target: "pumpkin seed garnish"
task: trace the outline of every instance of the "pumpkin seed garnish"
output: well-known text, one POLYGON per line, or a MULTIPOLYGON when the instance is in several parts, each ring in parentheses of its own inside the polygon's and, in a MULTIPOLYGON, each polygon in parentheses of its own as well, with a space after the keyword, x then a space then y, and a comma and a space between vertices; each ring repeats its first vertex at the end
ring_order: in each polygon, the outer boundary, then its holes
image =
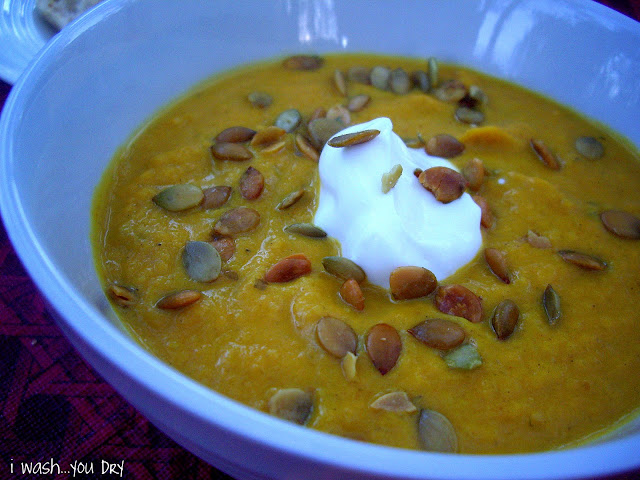
POLYGON ((243 233, 252 230, 257 227, 260 221, 260 213, 249 207, 240 206, 225 212, 215 224, 213 230, 215 234, 224 235, 233 235, 239 233, 243 233))
POLYGON ((249 102, 255 107, 260 108, 267 108, 272 104, 273 100, 272 96, 267 93, 258 91, 254 91, 249 94, 248 97, 249 102))
POLYGON ((362 110, 367 106, 371 99, 369 95, 364 94, 360 94, 350 98, 347 105, 347 109, 351 112, 358 112, 362 110))
POLYGON ((452 349, 462 344, 466 337, 466 332, 461 326, 454 322, 449 320, 436 318, 432 319, 427 319, 411 328, 408 331, 412 336, 429 347, 444 351, 452 349))
POLYGON ((427 72, 431 89, 435 88, 439 82, 439 69, 437 60, 433 57, 430 57, 427 62, 427 72))
POLYGON ((298 424, 303 425, 307 422, 312 412, 313 404, 313 394, 298 388, 285 388, 277 391, 269 400, 269 412, 273 415, 278 417, 298 424))
POLYGON ((283 128, 273 125, 275 126, 269 126, 255 133, 255 134, 251 140, 250 145, 256 147, 265 147, 273 144, 279 141, 287 133, 283 128))
POLYGON ((559 250, 558 253, 564 260, 577 266, 587 270, 594 270, 601 271, 606 269, 607 264, 599 258, 586 254, 572 250, 559 250))
POLYGON ((300 113, 297 109, 288 109, 281 113, 278 117, 275 122, 275 126, 280 128, 284 130, 289 133, 293 131, 300 125, 302 118, 300 113))
POLYGON ((308 129, 311 136, 311 140, 315 148, 321 151, 327 141, 337 133, 346 127, 343 123, 335 119, 323 118, 319 118, 309 122, 308 129))
POLYGON ((190 184, 178 184, 164 189, 153 197, 153 202, 162 208, 169 211, 175 212, 185 210, 197 206, 202 202, 204 195, 201 188, 190 184))
POLYGON ((227 142, 219 142, 211 146, 210 150, 213 157, 219 160, 244 161, 253 158, 252 152, 245 146, 237 143, 227 142))
POLYGON ((183 290, 171 293, 163 297, 156 303, 156 307, 165 310, 173 310, 183 308, 196 302, 201 298, 202 294, 201 292, 194 290, 183 290))
POLYGON ((320 161, 319 160, 319 154, 315 147, 303 136, 299 134, 296 134, 295 139, 295 145, 298 152, 302 155, 316 162, 320 161))
POLYGON ((455 453, 458 449, 457 435, 451 422, 443 415, 433 410, 424 409, 420 412, 418 424, 418 434, 421 446, 423 450, 428 451, 446 453, 455 453))
POLYGON ((411 402, 406 392, 399 391, 395 391, 380 396, 370 404, 370 408, 377 410, 382 410, 399 413, 411 413, 417 410, 416 406, 411 402))
POLYGON ((477 368, 482 365, 482 359, 475 346, 469 343, 461 345, 457 348, 446 353, 443 358, 446 364, 451 368, 458 369, 471 370, 477 368))
POLYGON ((351 278, 355 279, 358 283, 362 283, 366 277, 364 270, 354 262, 345 257, 337 256, 329 256, 323 258, 322 263, 326 271, 331 274, 344 280, 347 280, 351 278))
POLYGON ((385 323, 380 323, 373 326, 367 334, 366 345, 367 352, 372 362, 381 375, 385 375, 395 366, 402 351, 402 344, 400 336, 395 328, 385 323))
POLYGON ((457 80, 448 80, 433 90, 433 95, 441 101, 454 103, 464 98, 467 94, 467 88, 461 81, 457 80))
POLYGON ((306 191, 304 190, 297 190, 289 194, 275 207, 279 210, 283 210, 289 208, 299 201, 304 195, 306 191))
POLYGON ((389 84, 390 88, 393 93, 402 95, 408 93, 412 86, 411 80, 409 76, 405 70, 401 68, 396 68, 391 72, 389 80, 389 84))
POLYGON ((389 90, 389 82, 391 74, 391 70, 389 68, 382 66, 376 66, 371 70, 370 77, 370 81, 373 86, 381 90, 389 90))
POLYGON ((137 294, 135 289, 131 287, 126 287, 121 285, 115 284, 109 285, 108 291, 109 297, 118 305, 122 307, 129 307, 137 302, 137 294))
POLYGON ((540 160, 549 168, 553 170, 557 170, 561 169, 562 164, 558 158, 546 144, 542 140, 536 139, 531 139, 530 144, 532 148, 540 160))
POLYGON ((385 194, 389 192, 396 184, 402 174, 403 170, 402 166, 399 164, 395 164, 392 168, 388 173, 383 174, 382 179, 382 192, 385 194))
POLYGON ((374 129, 366 130, 335 136, 328 141, 328 145, 335 148, 340 148, 363 144, 373 139, 379 135, 381 131, 374 129))
POLYGON ((591 136, 581 136, 576 139, 575 143, 575 147, 578 152, 582 155, 590 159, 598 159, 604 156, 604 148, 602 144, 595 138, 591 136))
POLYGON ((417 86, 422 92, 427 93, 431 90, 431 84, 427 72, 421 70, 412 72, 411 77, 413 84, 417 86))
POLYGON ((480 106, 488 104, 488 98, 485 92, 476 85, 470 85, 468 92, 468 97, 473 100, 474 104, 480 106))
POLYGON ((363 293, 359 284, 355 279, 351 278, 344 282, 340 289, 340 297, 348 304, 352 306, 357 310, 360 311, 364 310, 365 306, 365 299, 363 293))
POLYGON ((313 238, 323 238, 327 236, 326 232, 320 228, 310 223, 295 223, 297 224, 292 224, 285 227, 284 230, 289 233, 294 233, 313 238))
POLYGON ((525 239, 532 247, 537 248, 544 249, 551 248, 552 244, 548 237, 539 234, 531 230, 529 230, 526 235, 525 239))
POLYGON ((498 304, 494 312, 492 319, 492 325, 495 333, 500 340, 505 340, 513 333, 520 317, 520 313, 516 303, 509 299, 506 299, 498 304))
POLYGON ((356 369, 357 361, 357 356, 349 350, 344 356, 341 361, 341 366, 343 374, 348 381, 355 379, 357 373, 356 369))
POLYGON ((314 70, 318 69, 323 65, 324 61, 322 57, 315 55, 295 55, 285 59, 283 62, 283 66, 287 69, 294 70, 314 70))
POLYGON ((503 282, 507 284, 511 283, 510 273, 506 258, 503 252, 494 248, 486 248, 484 252, 485 259, 492 272, 503 282))
POLYGON ((189 277, 193 280, 199 282, 211 282, 217 279, 221 270, 221 258, 219 252, 211 243, 200 241, 188 241, 185 246, 182 252, 182 263, 189 277))
POLYGON ((333 79, 334 83, 339 93, 343 96, 347 96, 347 88, 346 79, 344 74, 340 69, 335 69, 333 79))
POLYGON ((215 142, 220 143, 240 143, 245 142, 251 140, 256 133, 256 131, 252 129, 246 127, 238 126, 233 126, 235 127, 230 127, 220 132, 215 138, 215 142))
POLYGON ((560 297, 550 284, 548 284, 543 293, 542 299, 542 303, 547 319, 548 323, 553 326, 558 322, 562 315, 560 297))
POLYGON ((427 154, 445 158, 452 158, 461 154, 465 150, 465 145, 449 134, 437 134, 429 139, 426 144, 425 150, 427 154))
POLYGON ((304 254, 294 254, 280 260, 275 264, 265 273, 264 280, 268 283, 284 283, 292 281, 311 272, 312 268, 311 263, 304 254))
POLYGON ((456 109, 455 114, 455 118, 459 121, 463 123, 474 125, 478 125, 484 122, 485 117, 482 112, 465 106, 461 106, 456 109))
POLYGON ((335 105, 328 110, 325 118, 332 120, 336 120, 346 126, 351 123, 351 118, 349 110, 345 106, 341 105, 335 105))
POLYGON ((391 295, 396 300, 405 300, 423 297, 428 295, 436 289, 437 285, 437 280, 434 274, 429 270, 423 267, 415 266, 402 266, 396 268, 390 273, 389 280, 391 295))
POLYGON ((201 206, 205 209, 215 209, 220 207, 226 203, 231 195, 232 191, 232 187, 228 186, 213 186, 208 188, 203 191, 204 198, 201 206))
POLYGON ((371 69, 361 66, 353 66, 348 69, 347 74, 349 80, 357 83, 366 84, 370 84, 370 77, 371 69))
POLYGON ((323 349, 331 355, 338 358, 342 358, 349 353, 355 354, 357 345, 357 336, 351 327, 342 320, 332 317, 327 316, 320 319, 316 325, 316 334, 318 342, 323 349))
POLYGON ((629 239, 640 239, 640 218, 637 217, 627 212, 618 210, 606 210, 601 213, 600 216, 601 221, 606 229, 610 232, 619 237, 629 239))

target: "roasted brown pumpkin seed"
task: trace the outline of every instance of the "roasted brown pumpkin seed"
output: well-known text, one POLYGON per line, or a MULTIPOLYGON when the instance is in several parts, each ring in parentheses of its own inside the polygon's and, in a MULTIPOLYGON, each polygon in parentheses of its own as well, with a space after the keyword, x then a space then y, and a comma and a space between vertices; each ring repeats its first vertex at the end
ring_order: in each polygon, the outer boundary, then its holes
POLYGON ((484 122, 486 116, 481 111, 471 108, 465 106, 461 106, 456 109, 455 114, 455 118, 459 121, 466 124, 474 125, 478 125, 484 122))
POLYGON ((494 248, 486 248, 484 252, 485 259, 492 272, 503 282, 507 284, 511 283, 511 277, 506 258, 503 252, 494 248))
POLYGON ((319 118, 309 122, 308 128, 313 146, 318 150, 322 150, 327 141, 337 133, 347 127, 341 122, 335 119, 319 118))
POLYGON ((164 209, 173 212, 185 210, 197 206, 202 202, 204 195, 201 188, 190 184, 178 184, 164 189, 154 196, 152 200, 155 204, 164 209))
POLYGON ((357 345, 357 336, 351 327, 342 320, 332 317, 323 317, 318 322, 316 326, 316 335, 320 346, 331 355, 338 358, 342 358, 348 353, 355 354, 357 345))
POLYGON ((420 148, 424 148, 425 144, 420 138, 416 137, 411 137, 413 138, 403 138, 403 141, 408 148, 413 148, 415 149, 420 148))
POLYGON ((300 153, 305 156, 316 162, 320 161, 319 160, 319 154, 315 147, 303 136, 299 134, 296 134, 295 139, 295 145, 297 149, 300 153))
POLYGON ((326 118, 326 109, 323 107, 317 107, 312 113, 309 118, 307 123, 319 118, 326 118))
POLYGON ((590 159, 598 159, 604 157, 604 148, 602 144, 595 138, 591 136, 581 136, 576 139, 575 143, 575 147, 578 152, 582 155, 590 159))
POLYGON ((465 145, 449 134, 438 134, 428 140, 426 144, 425 150, 427 154, 444 158, 452 158, 461 154, 465 150, 465 145))
POLYGON ((486 105, 488 102, 488 98, 485 92, 476 85, 470 85, 468 92, 468 96, 473 102, 474 106, 480 105, 478 106, 486 105))
POLYGON ((248 207, 241 206, 232 209, 223 214, 214 226, 213 230, 214 234, 225 235, 233 235, 250 231, 256 228, 260 221, 260 214, 255 210, 248 207))
POLYGON ((230 127, 220 132, 215 138, 215 143, 240 143, 245 142, 251 140, 256 133, 256 131, 252 129, 246 127, 238 126, 230 127))
POLYGON ((368 142, 376 137, 380 134, 380 130, 372 129, 370 130, 366 130, 335 136, 328 141, 328 145, 335 148, 342 148, 357 145, 368 142))
POLYGON ((390 275, 389 280, 391 293, 394 299, 399 300, 411 299, 426 296, 433 292, 437 286, 437 280, 434 274, 429 270, 425 268, 417 266, 401 266, 393 270, 390 275))
POLYGON ((285 227, 284 231, 291 233, 302 235, 307 237, 316 238, 323 238, 327 236, 326 232, 320 228, 310 223, 297 223, 295 224, 291 224, 285 227))
POLYGON ((433 95, 441 101, 454 103, 459 101, 467 95, 467 88, 460 80, 449 80, 444 82, 439 86, 433 90, 433 95))
POLYGON ((272 266, 266 273, 264 277, 264 280, 269 283, 283 283, 292 281, 311 272, 311 263, 304 254, 295 254, 282 259, 272 266))
POLYGON ((372 68, 370 75, 370 83, 375 87, 381 90, 389 90, 389 82, 391 74, 391 70, 389 68, 382 66, 376 66, 372 68))
POLYGON ((343 300, 347 303, 353 306, 356 310, 360 311, 364 310, 365 304, 365 299, 362 291, 358 283, 355 279, 351 278, 344 282, 340 289, 340 295, 343 300))
POLYGON ((424 188, 432 193, 438 202, 445 203, 449 203, 461 197, 466 187, 467 182, 463 175, 456 171, 447 167, 433 167, 421 172, 418 179, 424 188))
POLYGON ((259 131, 255 134, 251 140, 250 145, 256 147, 265 147, 273 144, 281 140, 286 133, 284 129, 277 126, 269 126, 259 131))
POLYGON ((550 284, 545 288, 542 298, 542 303, 547 319, 548 323, 552 326, 556 324, 561 317, 562 314, 561 309, 561 304, 560 297, 550 284))
POLYGON ((587 270, 595 270, 600 271, 605 270, 607 266, 605 262, 598 258, 593 256, 572 250, 559 250, 558 253, 564 260, 577 266, 587 270))
POLYGON ((312 412, 313 406, 313 396, 311 393, 298 388, 285 388, 277 391, 269 400, 269 413, 280 418, 303 426, 308 420, 312 412))
POLYGON ((228 200, 232 192, 232 188, 229 186, 213 186, 208 188, 203 191, 204 198, 201 206, 205 209, 213 209, 218 208, 225 204, 228 200))
POLYGON ((156 307, 165 310, 171 310, 183 308, 197 302, 202 296, 201 292, 194 290, 183 290, 171 293, 163 297, 156 303, 156 307))
POLYGON ((403 348, 400 336, 394 327, 384 323, 380 323, 373 326, 368 333, 366 343, 367 352, 372 362, 378 371, 383 375, 387 374, 396 364, 403 348))
POLYGON ((214 235, 211 241, 209 242, 218 252, 222 261, 226 262, 234 255, 236 247, 235 242, 233 238, 229 236, 219 235, 214 235))
POLYGON ((341 105, 335 105, 328 110, 326 114, 326 118, 332 120, 336 120, 346 126, 351 123, 351 118, 349 110, 345 106, 341 105))
POLYGON ((287 58, 283 61, 283 65, 286 69, 295 70, 315 70, 320 68, 324 64, 324 60, 322 57, 315 55, 295 55, 287 58))
POLYGON ((433 319, 427 319, 411 328, 408 331, 411 335, 421 342, 432 348, 445 351, 459 346, 466 339, 466 333, 464 329, 456 323, 448 320, 435 318, 433 319))
POLYGON ((239 186, 242 197, 248 200, 254 200, 260 196, 264 187, 264 176, 258 170, 251 166, 242 174, 239 182, 239 186))
POLYGON ((188 241, 185 246, 182 252, 182 263, 189 277, 193 280, 199 282, 211 282, 217 279, 221 270, 221 258, 218 251, 211 243, 200 241, 188 241))
POLYGON ((400 164, 396 164, 388 173, 383 174, 382 179, 382 192, 386 194, 394 187, 402 174, 403 169, 400 164))
POLYGON ((348 69, 347 74, 349 80, 357 83, 366 84, 370 84, 370 73, 371 73, 370 69, 362 66, 353 66, 348 69))
POLYGON ((389 86, 392 92, 398 94, 402 95, 408 93, 412 86, 411 80, 409 76, 405 70, 401 68, 397 68, 392 71, 391 72, 389 80, 389 86))
POLYGON ((474 192, 479 190, 484 182, 485 175, 485 171, 483 163, 479 158, 475 157, 469 161, 462 170, 462 173, 468 183, 467 184, 468 188, 474 192))
POLYGON ((553 170, 557 170, 561 169, 561 163, 557 156, 553 153, 551 149, 541 140, 537 139, 531 139, 530 144, 533 150, 541 161, 549 168, 553 170))
POLYGON ((225 142, 217 143, 211 146, 210 150, 214 158, 221 160, 240 161, 244 161, 253 158, 253 155, 250 150, 243 145, 237 143, 225 142))
POLYGON ((411 413, 416 411, 417 409, 413 403, 409 399, 408 395, 404 392, 397 391, 384 394, 379 397, 370 404, 370 408, 378 410, 382 410, 399 413, 411 413))
POLYGON ((294 131, 300 124, 302 119, 300 112, 296 109, 288 109, 281 113, 278 117, 275 122, 275 126, 280 128, 284 130, 289 133, 294 131))
POLYGON ((360 94, 350 98, 347 105, 347 109, 351 112, 358 112, 363 110, 369 103, 372 98, 368 95, 364 94, 360 94))
POLYGON ((306 191, 304 190, 297 190, 289 194, 275 207, 279 210, 284 210, 291 207, 301 199, 304 195, 306 191))
POLYGON ((456 453, 458 449, 458 442, 456 433, 452 424, 445 416, 433 410, 424 409, 421 410, 418 422, 418 435, 422 449, 426 451, 445 453, 456 453))
POLYGON ((138 299, 135 288, 130 287, 126 287, 121 285, 115 284, 111 284, 107 290, 109 296, 113 301, 115 303, 121 307, 128 307, 136 303, 138 299))
POLYGON ((482 365, 482 359, 474 345, 470 344, 462 344, 462 345, 446 353, 443 358, 448 367, 456 369, 471 370, 476 368, 482 365))
POLYGON ((600 218, 605 228, 610 232, 619 237, 629 239, 640 239, 640 218, 637 217, 628 212, 617 210, 606 210, 601 213, 600 218))
POLYGON ((418 87, 422 92, 427 93, 431 90, 431 86, 427 72, 418 70, 411 73, 411 78, 414 85, 418 87))
POLYGON ((340 69, 336 69, 333 76, 334 84, 339 93, 343 96, 347 96, 347 86, 346 79, 344 74, 340 69))
POLYGON ((260 108, 267 108, 272 104, 273 100, 272 96, 267 93, 258 91, 254 91, 249 94, 248 97, 249 102, 255 107, 260 108))
POLYGON ((494 311, 492 319, 492 326, 499 340, 504 340, 511 336, 515 329, 520 317, 520 311, 516 304, 511 299, 506 299, 499 303, 494 311))
POLYGON ((461 317, 475 323, 482 321, 482 299, 465 287, 461 285, 448 285, 446 286, 439 286, 436 291, 435 301, 435 305, 438 310, 444 313, 461 317))
POLYGON ((347 258, 339 256, 329 256, 323 258, 322 263, 326 271, 331 274, 344 280, 347 280, 351 278, 355 279, 358 283, 362 283, 366 277, 365 273, 362 268, 352 261, 347 258))
POLYGON ((473 195, 472 198, 476 204, 480 207, 481 211, 481 226, 485 228, 491 228, 494 223, 494 217, 485 198, 479 195, 473 195))

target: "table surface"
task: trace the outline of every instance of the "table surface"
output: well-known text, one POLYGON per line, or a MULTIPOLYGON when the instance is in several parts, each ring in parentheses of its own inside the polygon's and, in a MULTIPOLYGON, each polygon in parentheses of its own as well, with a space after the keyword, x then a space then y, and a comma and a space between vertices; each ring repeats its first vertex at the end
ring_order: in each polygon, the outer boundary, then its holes
MULTIPOLYGON (((50 478, 49 475, 21 475, 21 461, 37 467, 37 462, 55 462, 65 471, 74 461, 93 466, 95 475, 86 478, 101 478, 102 463, 109 462, 122 468, 122 478, 137 479, 231 479, 184 449, 163 434, 129 404, 84 361, 65 338, 45 308, 45 302, 24 270, 7 236, 4 226, 0 223, 0 478, 50 478)), ((640 0, 604 0, 600 2, 640 21, 640 0)), ((11 87, 0 81, 0 111, 11 87)), ((640 479, 640 471, 616 478, 640 479)), ((70 474, 59 474, 56 478, 71 478, 70 474)))

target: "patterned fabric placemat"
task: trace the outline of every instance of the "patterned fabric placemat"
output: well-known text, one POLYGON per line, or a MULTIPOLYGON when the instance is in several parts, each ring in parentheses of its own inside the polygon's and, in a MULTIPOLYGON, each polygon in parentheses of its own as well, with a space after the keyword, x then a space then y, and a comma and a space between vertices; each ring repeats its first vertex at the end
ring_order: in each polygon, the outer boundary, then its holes
MULTIPOLYGON (((62 334, 45 307, 45 302, 26 273, 8 239, 4 227, 0 222, 0 479, 73 478, 74 466, 77 478, 124 478, 133 480, 206 479, 233 480, 226 475, 204 462, 169 439, 128 403, 83 360, 62 334)), ((636 20, 640 19, 640 0, 604 0, 600 2, 636 20)), ((0 81, 0 111, 11 87, 0 81)), ((640 471, 616 478, 620 480, 640 479, 640 471)))

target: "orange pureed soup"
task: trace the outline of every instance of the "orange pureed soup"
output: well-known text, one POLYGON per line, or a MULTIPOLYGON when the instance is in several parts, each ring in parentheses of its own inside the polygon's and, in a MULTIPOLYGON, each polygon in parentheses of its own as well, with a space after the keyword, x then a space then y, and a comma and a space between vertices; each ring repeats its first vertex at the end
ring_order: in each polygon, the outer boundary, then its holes
MULTIPOLYGON (((640 245, 640 157, 634 148, 606 128, 528 90, 465 68, 425 60, 363 55, 288 58, 245 67, 217 76, 170 105, 139 129, 117 153, 95 195, 93 240, 98 269, 113 307, 133 336, 149 351, 192 378, 246 405, 326 432, 370 442, 406 448, 469 453, 498 453, 538 451, 579 444, 630 420, 640 406, 640 275, 638 264, 640 245), (313 224, 320 188, 318 158, 325 141, 343 127, 387 116, 408 146, 447 157, 463 175, 446 172, 444 180, 465 188, 482 208, 482 246, 474 260, 437 283, 423 268, 400 269, 389 290, 373 285, 359 267, 341 256, 341 245, 313 224)), ((403 171, 433 196, 426 173, 403 171)), ((358 148, 358 139, 333 139, 338 148, 358 148)), ((386 178, 387 188, 393 188, 393 174, 386 178)))

